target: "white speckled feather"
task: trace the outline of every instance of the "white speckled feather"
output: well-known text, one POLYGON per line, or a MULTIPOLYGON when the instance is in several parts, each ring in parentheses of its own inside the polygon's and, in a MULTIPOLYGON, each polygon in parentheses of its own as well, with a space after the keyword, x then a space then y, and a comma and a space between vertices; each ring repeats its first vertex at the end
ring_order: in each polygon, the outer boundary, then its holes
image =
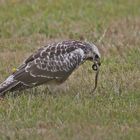
MULTIPOLYGON (((23 89, 28 88, 50 82, 51 80, 56 81, 60 83, 66 80, 73 71, 81 64, 87 60, 88 60, 96 54, 100 57, 99 51, 95 45, 84 42, 72 40, 70 41, 64 41, 62 42, 49 44, 39 49, 33 54, 26 59, 23 64, 19 67, 15 73, 6 80, 3 84, 9 84, 9 86, 8 90, 11 88, 12 91, 19 89, 23 89), (11 85, 12 81, 14 83, 13 86, 11 85), (15 84, 15 80, 17 84, 15 84)), ((1 91, 1 93, 3 88, 1 83, 0 87, 1 91)))

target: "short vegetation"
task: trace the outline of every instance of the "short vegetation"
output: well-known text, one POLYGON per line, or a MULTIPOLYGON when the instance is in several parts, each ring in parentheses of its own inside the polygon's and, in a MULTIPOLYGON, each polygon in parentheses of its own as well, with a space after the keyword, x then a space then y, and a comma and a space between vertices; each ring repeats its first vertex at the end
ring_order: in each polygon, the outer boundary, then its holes
POLYGON ((140 0, 52 0, 0 0, 0 81, 2 82, 12 71, 12 69, 18 67, 21 62, 35 50, 46 43, 70 39, 86 40, 95 43, 99 48, 102 55, 102 65, 100 71, 98 88, 93 95, 89 94, 94 86, 94 80, 95 72, 91 69, 92 62, 87 62, 74 72, 65 83, 59 87, 52 88, 52 87, 43 86, 29 90, 12 94, 8 93, 6 97, 0 100, 0 140, 7 140, 74 140, 140 140, 140 0))

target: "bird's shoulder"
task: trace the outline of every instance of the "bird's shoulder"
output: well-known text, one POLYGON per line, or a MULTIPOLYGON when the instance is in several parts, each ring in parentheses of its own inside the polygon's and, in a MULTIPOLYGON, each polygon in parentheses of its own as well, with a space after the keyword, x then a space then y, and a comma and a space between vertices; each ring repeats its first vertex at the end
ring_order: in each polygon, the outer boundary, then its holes
POLYGON ((61 55, 61 56, 69 54, 77 49, 81 49, 81 50, 85 51, 86 46, 85 42, 83 42, 75 40, 69 40, 67 41, 63 41, 61 42, 48 44, 40 48, 34 53, 27 58, 24 62, 26 64, 30 62, 35 60, 36 59, 43 59, 47 57, 48 59, 52 58, 56 57, 55 58, 61 55))

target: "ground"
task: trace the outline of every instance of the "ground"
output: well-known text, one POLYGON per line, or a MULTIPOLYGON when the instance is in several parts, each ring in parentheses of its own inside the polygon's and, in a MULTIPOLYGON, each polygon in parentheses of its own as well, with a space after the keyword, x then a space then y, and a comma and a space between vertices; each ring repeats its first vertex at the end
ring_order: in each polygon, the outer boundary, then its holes
POLYGON ((93 70, 91 69, 92 63, 88 62, 83 65, 73 73, 71 77, 67 80, 63 88, 50 94, 47 87, 43 86, 30 90, 25 91, 20 95, 15 97, 13 94, 8 94, 5 99, 0 100, 0 140, 14 140, 18 139, 23 140, 27 139, 34 140, 50 139, 55 140, 116 140, 120 139, 125 140, 139 140, 140 134, 140 15, 140 0, 97 0, 42 0, 38 1, 28 0, 0 0, 0 81, 3 81, 12 71, 12 69, 18 67, 23 60, 39 47, 44 45, 49 42, 70 39, 87 40, 95 43, 98 47, 102 55, 102 64, 99 77, 99 85, 93 96, 88 93, 94 88, 94 78, 95 74, 93 70))

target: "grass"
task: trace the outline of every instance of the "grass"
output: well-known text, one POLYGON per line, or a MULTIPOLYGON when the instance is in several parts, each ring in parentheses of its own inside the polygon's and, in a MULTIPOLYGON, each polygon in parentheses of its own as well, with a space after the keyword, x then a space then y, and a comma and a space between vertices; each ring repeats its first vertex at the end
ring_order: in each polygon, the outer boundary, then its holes
POLYGON ((0 75, 0 81, 3 81, 11 72, 13 67, 17 67, 25 58, 37 48, 49 42, 67 39, 74 39, 87 40, 95 43, 99 48, 102 55, 102 63, 98 88, 93 96, 89 94, 90 90, 93 88, 94 80, 94 73, 91 68, 92 63, 88 62, 83 65, 77 70, 71 76, 61 88, 55 89, 54 93, 50 95, 46 87, 44 86, 25 91, 19 96, 15 97, 11 94, 7 95, 5 99, 0 101, 0 139, 5 140, 26 139, 43 140, 41 139, 61 140, 65 139, 70 140, 87 140, 91 139, 100 140, 116 140, 120 139, 125 140, 138 140, 140 136, 140 75, 140 22, 140 4, 139 0, 108 0, 104 1, 100 0, 97 1, 93 0, 67 0, 69 1, 61 0, 42 0, 38 1, 26 0, 23 1, 19 0, 0 0, 0 75))

